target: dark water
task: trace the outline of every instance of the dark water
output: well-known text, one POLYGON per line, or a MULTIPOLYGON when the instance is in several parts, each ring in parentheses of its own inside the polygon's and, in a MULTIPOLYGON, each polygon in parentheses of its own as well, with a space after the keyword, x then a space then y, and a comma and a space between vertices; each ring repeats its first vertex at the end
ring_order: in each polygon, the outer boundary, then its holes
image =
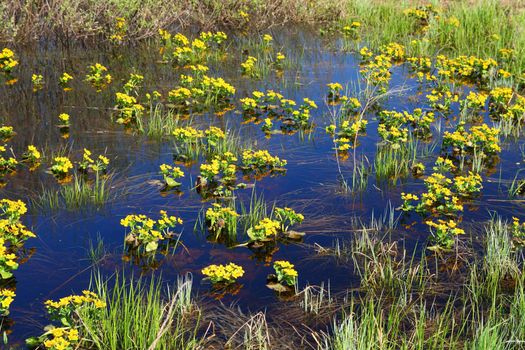
MULTIPOLYGON (((8 144, 18 156, 32 143, 47 154, 53 149, 70 148, 75 159, 81 158, 83 147, 92 150, 94 154, 105 153, 111 160, 110 169, 115 172, 118 198, 99 210, 88 210, 43 212, 32 207, 23 221, 39 236, 25 243, 32 255, 15 273, 15 279, 8 284, 16 287, 16 298, 11 307, 11 340, 16 341, 39 333, 47 322, 43 302, 48 299, 55 299, 88 288, 93 269, 87 253, 90 242, 102 237, 106 251, 111 253, 100 266, 102 272, 109 276, 117 270, 147 270, 122 261, 124 230, 119 220, 132 212, 156 216, 161 208, 184 219, 182 238, 185 248, 179 247, 174 254, 159 258, 157 270, 167 282, 174 281, 177 275, 191 271, 200 296, 209 291, 209 285, 201 282, 200 269, 209 264, 234 262, 243 266, 246 271, 239 294, 225 297, 226 302, 234 301, 251 310, 280 307, 276 294, 265 286, 267 274, 273 272, 271 266, 254 258, 252 250, 241 247, 233 249, 206 240, 206 234, 193 229, 202 207, 209 207, 191 188, 198 173, 198 163, 186 169, 180 196, 174 194, 162 195, 150 180, 160 180, 158 165, 173 162, 173 142, 135 134, 114 123, 110 119, 114 96, 133 71, 145 76, 143 92, 158 90, 165 95, 176 86, 179 73, 169 65, 159 63, 158 47, 152 44, 129 47, 105 48, 74 46, 66 49, 46 43, 30 47, 15 47, 21 63, 16 74, 19 80, 14 86, 0 86, 0 117, 5 118, 5 125, 13 125, 17 134, 8 144), (108 89, 99 93, 82 81, 88 65, 97 62, 106 65, 115 80, 108 89), (56 122, 59 113, 69 113, 72 119, 69 139, 62 138, 56 122), (64 70, 74 75, 73 91, 65 92, 56 83, 64 70), (32 91, 31 78, 32 73, 43 74, 46 87, 36 93, 32 91)), ((338 189, 338 172, 331 139, 323 129, 329 122, 324 98, 327 92, 326 84, 332 82, 355 85, 359 82, 359 62, 356 56, 336 50, 311 32, 305 31, 273 32, 276 44, 296 64, 281 77, 271 74, 263 80, 254 80, 240 76, 240 39, 232 40, 226 63, 211 64, 210 76, 222 76, 237 88, 236 99, 250 95, 253 90, 273 89, 294 100, 313 99, 320 108, 311 112, 316 129, 309 135, 274 135, 267 140, 258 125, 242 124, 242 115, 232 110, 221 117, 210 115, 194 117, 196 123, 203 126, 214 125, 231 128, 247 139, 257 140, 258 147, 288 161, 286 176, 265 177, 255 183, 255 191, 269 203, 291 207, 305 215, 305 221, 298 229, 307 233, 302 244, 278 244, 273 260, 285 259, 295 263, 299 274, 299 287, 329 281, 333 291, 359 285, 359 279, 352 270, 328 257, 316 257, 313 245, 331 246, 336 238, 349 239, 352 234, 352 219, 357 217, 368 223, 373 212, 376 218, 390 206, 400 206, 400 192, 423 190, 422 180, 409 176, 393 186, 370 175, 367 190, 358 194, 342 194, 338 189)), ((499 178, 511 180, 523 161, 520 150, 523 140, 503 140, 499 161, 491 171, 483 173, 484 187, 481 195, 465 207, 464 223, 486 220, 494 209, 506 217, 520 214, 520 204, 494 201, 507 198, 505 186, 499 184, 499 178)), ((1 191, 2 198, 21 199, 27 203, 44 188, 59 188, 55 179, 45 171, 48 165, 44 164, 38 171, 30 172, 24 168, 7 177, 7 184, 1 191)), ((395 68, 390 88, 403 87, 407 90, 380 103, 383 109, 410 110, 425 106, 423 90, 427 87, 419 85, 401 65, 395 68)), ((376 120, 370 115, 366 136, 361 137, 357 155, 366 155, 372 164, 378 141, 376 120)), ((395 236, 411 249, 426 239, 428 231, 423 225, 416 225, 407 230, 400 229, 395 236)), ((420 159, 430 169, 440 149, 440 140, 436 133, 434 155, 420 159)), ((252 189, 237 190, 238 202, 248 203, 252 189)), ((352 172, 352 159, 341 162, 343 174, 350 179, 352 172)), ((452 130, 457 121, 452 117, 450 121, 441 120, 442 130, 452 130)), ((416 216, 402 218, 405 223, 421 220, 416 216)))

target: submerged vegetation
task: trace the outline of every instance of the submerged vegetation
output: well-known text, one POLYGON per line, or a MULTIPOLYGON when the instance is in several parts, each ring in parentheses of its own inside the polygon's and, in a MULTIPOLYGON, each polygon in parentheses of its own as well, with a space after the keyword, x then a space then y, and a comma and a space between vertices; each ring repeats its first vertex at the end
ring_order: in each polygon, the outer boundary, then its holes
POLYGON ((5 102, 0 109, 0 330, 5 347, 61 350, 180 349, 521 349, 525 338, 525 279, 523 269, 525 234, 523 163, 525 159, 525 7, 518 1, 395 2, 390 0, 298 1, 112 1, 63 0, 45 4, 16 1, 0 4, 0 94, 5 102), (312 25, 292 29, 275 25, 287 23, 312 25), (30 48, 20 44, 27 40, 47 44, 30 48))

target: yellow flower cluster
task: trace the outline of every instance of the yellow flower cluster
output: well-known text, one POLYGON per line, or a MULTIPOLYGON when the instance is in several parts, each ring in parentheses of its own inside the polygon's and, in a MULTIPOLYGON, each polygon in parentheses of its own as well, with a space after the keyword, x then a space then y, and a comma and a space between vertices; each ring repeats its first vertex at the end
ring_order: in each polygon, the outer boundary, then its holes
POLYGON ((272 36, 268 34, 264 34, 262 40, 263 38, 263 42, 267 44, 271 44, 273 42, 273 38, 272 36))
POLYGON ((205 163, 201 164, 200 169, 201 176, 210 181, 211 181, 222 172, 224 181, 229 182, 235 181, 235 174, 237 170, 236 161, 237 163, 237 158, 230 152, 225 152, 224 154, 215 156, 210 163, 205 163))
POLYGON ((500 118, 506 120, 521 120, 525 114, 525 97, 513 91, 512 88, 504 87, 496 87, 490 91, 491 104, 489 105, 492 116, 496 118, 500 118))
POLYGON ((76 307, 85 306, 93 307, 98 308, 102 308, 106 307, 106 303, 95 293, 88 290, 84 290, 81 295, 72 295, 65 297, 59 299, 58 301, 48 300, 45 302, 45 306, 49 309, 47 310, 59 309, 70 306, 76 307))
POLYGON ((183 223, 182 219, 174 216, 168 216, 167 212, 163 210, 160 211, 161 217, 156 221, 142 214, 132 214, 128 215, 119 222, 122 226, 130 228, 130 232, 126 238, 126 243, 135 248, 138 247, 143 247, 148 253, 156 250, 158 246, 158 241, 167 239, 171 237, 170 229, 179 224, 183 223))
POLYGON ((380 49, 380 51, 384 56, 389 57, 394 61, 403 61, 405 57, 405 48, 403 45, 396 43, 390 43, 386 45, 383 45, 380 49))
POLYGON ((455 169, 456 168, 452 161, 453 160, 447 159, 449 158, 438 157, 436 160, 435 165, 433 168, 434 171, 442 173, 449 172, 455 169))
POLYGON ((344 36, 353 38, 357 37, 358 31, 358 30, 361 26, 361 23, 357 21, 353 21, 350 25, 347 25, 342 28, 342 32, 344 36))
POLYGON ((256 68, 257 58, 256 58, 252 56, 248 56, 246 60, 246 61, 241 63, 242 73, 243 74, 251 77, 256 78, 260 75, 256 68))
POLYGON ((260 219, 259 223, 252 227, 247 230, 247 234, 252 241, 257 241, 266 240, 273 236, 277 235, 281 228, 281 224, 280 221, 269 219, 271 218, 265 218, 261 220, 260 219))
MULTIPOLYGON (((392 67, 392 57, 387 55, 381 54, 375 56, 367 63, 360 69, 361 74, 365 77, 366 81, 370 84, 378 87, 379 92, 386 92, 391 76, 390 68, 392 67)), ((363 56, 369 52, 365 51, 363 47, 361 54, 363 56)))
POLYGON ((442 77, 448 77, 459 80, 467 80, 477 82, 483 82, 489 80, 489 73, 491 69, 495 69, 498 65, 496 61, 492 58, 484 59, 473 56, 459 56, 456 58, 449 58, 444 55, 438 55, 436 58, 436 62, 437 74, 442 77))
POLYGON ((244 271, 242 267, 233 263, 230 263, 226 265, 210 265, 201 270, 202 274, 208 277, 212 283, 227 283, 225 284, 233 283, 239 278, 244 275, 244 271))
POLYGON ((50 169, 53 174, 55 176, 60 178, 65 177, 68 173, 73 167, 73 165, 69 158, 60 156, 62 157, 56 157, 53 159, 53 163, 50 169))
POLYGON ((180 108, 188 108, 201 109, 206 106, 219 105, 225 105, 235 93, 235 89, 232 85, 228 83, 222 78, 214 78, 203 74, 203 72, 195 67, 194 76, 184 75, 180 75, 180 85, 168 93, 168 98, 169 102, 174 104, 180 108))
POLYGON ((521 223, 519 219, 515 217, 513 217, 512 230, 512 232, 514 240, 514 244, 517 245, 521 246, 525 246, 525 222, 521 223))
POLYGON ((415 18, 420 21, 422 25, 426 26, 427 25, 430 18, 438 14, 438 12, 431 3, 426 5, 422 5, 415 8, 410 8, 403 11, 406 16, 414 17, 415 18))
POLYGON ((475 173, 469 172, 469 175, 465 176, 456 176, 454 179, 454 186, 453 184, 455 190, 459 195, 466 196, 476 193, 480 192, 482 188, 482 179, 480 175, 475 173))
POLYGON ((418 196, 410 193, 406 193, 402 192, 401 195, 401 199, 405 200, 406 201, 415 201, 419 200, 418 196))
MULTIPOLYGON (((403 205, 401 206, 401 210, 408 211, 415 209, 416 211, 424 213, 429 212, 439 214, 450 214, 458 211, 462 211, 463 207, 458 196, 459 194, 463 195, 468 193, 457 193, 452 190, 459 190, 454 184, 455 182, 440 173, 433 173, 424 180, 427 190, 426 192, 422 193, 420 203, 415 206, 411 202, 419 200, 418 196, 408 193, 402 193, 403 205)), ((463 185, 462 181, 460 178, 460 187, 463 185)), ((463 189, 468 190, 463 187, 460 188, 463 189)), ((474 190, 470 193, 477 191, 474 190)), ((468 180, 471 181, 470 177, 468 180)))
POLYGON ((0 138, 4 140, 8 140, 9 139, 15 135, 14 128, 11 126, 6 126, 4 125, 0 127, 0 138))
POLYGON ((46 349, 53 350, 72 350, 74 345, 79 342, 79 333, 77 329, 73 329, 66 327, 60 328, 54 328, 45 333, 44 336, 51 337, 51 338, 44 341, 43 344, 46 349))
POLYGON ((161 164, 159 168, 160 168, 160 172, 162 176, 163 175, 165 183, 167 187, 174 187, 179 186, 182 184, 179 182, 175 180, 182 177, 184 177, 184 172, 179 168, 181 167, 176 167, 166 164, 161 164))
POLYGON ((429 102, 431 107, 438 110, 445 112, 449 112, 452 103, 459 101, 459 94, 451 92, 447 84, 446 87, 442 87, 439 89, 433 89, 430 94, 426 95, 426 97, 429 102))
MULTIPOLYGON (((2 155, 0 155, 0 176, 4 175, 11 172, 15 170, 18 163, 18 162, 14 157, 10 157, 6 158, 2 155)), ((5 146, 0 146, 0 152, 5 152, 6 150, 5 146)))
POLYGON ((488 96, 487 94, 481 92, 479 93, 473 92, 475 91, 470 91, 465 100, 462 100, 461 103, 463 108, 468 108, 477 110, 479 109, 483 109, 486 103, 488 96))
POLYGON ((284 260, 274 261, 273 267, 276 273, 278 282, 284 284, 291 286, 295 284, 297 280, 298 274, 297 270, 295 268, 294 264, 284 260))
POLYGON ((65 127, 70 125, 70 118, 69 114, 64 113, 60 113, 62 114, 59 114, 58 118, 61 124, 58 126, 63 126, 65 127))
POLYGON ((88 66, 88 73, 86 76, 86 81, 90 83, 97 91, 100 91, 112 82, 112 77, 108 72, 107 74, 108 68, 99 63, 94 63, 96 64, 88 66))
POLYGON ((79 170, 85 172, 86 172, 90 169, 97 173, 101 171, 105 171, 109 163, 109 159, 103 155, 99 155, 96 159, 96 162, 92 157, 92 152, 84 147, 82 161, 79 162, 79 170))
POLYGON ((186 126, 188 127, 180 127, 175 129, 172 133, 176 140, 180 142, 195 142, 200 138, 204 136, 203 132, 194 128, 190 126, 186 126))
POLYGON ((144 110, 144 107, 139 103, 138 103, 136 98, 125 93, 116 92, 116 108, 118 115, 116 122, 120 124, 128 125, 136 122, 144 110))
POLYGON ((242 10, 239 10, 238 15, 239 13, 239 15, 243 20, 248 21, 249 19, 249 14, 242 10))
POLYGON ((3 279, 10 278, 12 275, 11 271, 18 269, 18 263, 16 262, 17 258, 16 254, 9 252, 9 248, 7 244, 6 239, 0 237, 0 277, 3 279))
POLYGON ((0 53, 0 70, 5 73, 7 74, 11 73, 11 72, 19 63, 15 58, 15 53, 11 50, 7 48, 4 48, 0 53))
POLYGON ((337 151, 345 152, 351 148, 357 137, 358 133, 365 133, 368 121, 364 119, 360 119, 351 123, 347 120, 342 121, 340 126, 340 130, 336 135, 337 126, 334 124, 329 125, 326 129, 326 132, 331 135, 335 135, 334 141, 337 145, 337 151))
POLYGON ((407 127, 399 127, 394 125, 390 126, 385 125, 384 123, 379 124, 377 129, 378 133, 383 140, 392 143, 397 149, 400 145, 400 144, 408 142, 408 135, 409 133, 407 127))
POLYGON ((43 88, 44 84, 44 79, 42 75, 40 74, 32 74, 33 91, 37 91, 43 88))
POLYGON ((22 157, 24 161, 31 163, 37 163, 41 158, 41 154, 39 150, 33 145, 28 145, 27 148, 26 152, 23 153, 22 157))
POLYGON ((268 168, 270 169, 286 167, 287 161, 276 156, 272 156, 267 150, 258 150, 256 151, 247 149, 243 151, 242 158, 243 166, 251 169, 260 171, 268 168))
POLYGON ((66 87, 69 83, 72 79, 73 81, 73 76, 72 76, 66 72, 64 72, 59 78, 59 83, 62 87, 66 87))
POLYGON ((457 226, 457 224, 453 219, 446 220, 438 219, 436 222, 429 220, 424 223, 432 229, 432 233, 436 246, 432 247, 434 249, 450 249, 454 244, 454 237, 465 233, 465 231, 457 226))
POLYGON ((329 97, 330 95, 330 94, 335 97, 337 95, 338 95, 343 88, 343 86, 339 83, 328 83, 327 86, 329 89, 329 97))
POLYGON ((443 145, 455 147, 462 151, 478 150, 487 154, 492 154, 500 152, 501 148, 499 145, 499 140, 498 136, 500 131, 496 128, 492 128, 485 124, 478 126, 472 126, 470 129, 470 133, 465 130, 463 125, 461 123, 453 133, 446 131, 443 133, 443 145))
POLYGON ((24 202, 19 200, 15 201, 7 199, 2 199, 0 202, 0 278, 4 279, 12 276, 11 271, 18 268, 17 258, 16 253, 16 249, 21 248, 27 239, 36 237, 36 235, 27 228, 24 224, 20 222, 21 217, 27 212, 27 208, 24 202))
POLYGON ((115 20, 114 29, 113 28, 114 33, 111 35, 109 39, 114 43, 120 43, 124 38, 126 34, 127 30, 127 22, 125 18, 121 17, 117 17, 115 20))
POLYGON ((10 289, 9 289, 4 288, 0 289, 0 316, 5 316, 8 314, 9 308, 11 304, 14 300, 14 298, 16 295, 14 291, 10 289))

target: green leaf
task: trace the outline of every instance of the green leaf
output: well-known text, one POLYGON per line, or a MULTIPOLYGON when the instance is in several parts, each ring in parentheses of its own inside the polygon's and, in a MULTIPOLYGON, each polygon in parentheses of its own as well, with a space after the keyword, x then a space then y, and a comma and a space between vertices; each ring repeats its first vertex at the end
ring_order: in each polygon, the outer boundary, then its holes
POLYGON ((7 279, 11 277, 12 277, 13 274, 10 272, 3 269, 0 269, 0 277, 3 279, 7 279))
POLYGON ((182 185, 180 184, 182 183, 178 182, 174 179, 170 177, 165 177, 166 185, 169 187, 174 187, 182 185))
POLYGON ((30 348, 33 349, 37 347, 41 344, 41 339, 40 341, 39 337, 30 337, 25 340, 26 345, 30 348))

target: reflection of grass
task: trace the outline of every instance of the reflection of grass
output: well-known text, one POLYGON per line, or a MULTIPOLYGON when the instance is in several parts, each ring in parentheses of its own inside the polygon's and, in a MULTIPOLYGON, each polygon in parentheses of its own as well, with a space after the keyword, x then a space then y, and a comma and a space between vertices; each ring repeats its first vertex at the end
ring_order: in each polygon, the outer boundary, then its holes
POLYGON ((89 242, 89 246, 87 252, 88 257, 91 262, 93 265, 97 265, 102 262, 108 253, 105 246, 104 241, 100 234, 100 232, 97 236, 96 240, 94 243, 90 238, 89 242))
POLYGON ((48 210, 52 211, 62 209, 75 210, 90 207, 99 208, 103 207, 106 203, 114 199, 113 188, 112 184, 114 176, 112 173, 104 176, 97 174, 94 181, 89 181, 80 175, 75 174, 71 183, 66 184, 62 186, 57 190, 54 188, 43 188, 42 192, 37 197, 32 199, 33 206, 44 210, 48 210))
POLYGON ((100 319, 93 318, 89 310, 82 309, 78 310, 82 329, 95 349, 104 350, 137 349, 195 349, 199 342, 196 338, 195 328, 199 323, 199 312, 194 305, 191 297, 192 279, 190 275, 179 278, 175 289, 169 292, 165 300, 161 280, 153 277, 149 283, 139 279, 126 280, 123 276, 116 275, 114 286, 110 287, 108 282, 98 275, 94 278, 95 290, 109 305, 104 310, 100 319))

